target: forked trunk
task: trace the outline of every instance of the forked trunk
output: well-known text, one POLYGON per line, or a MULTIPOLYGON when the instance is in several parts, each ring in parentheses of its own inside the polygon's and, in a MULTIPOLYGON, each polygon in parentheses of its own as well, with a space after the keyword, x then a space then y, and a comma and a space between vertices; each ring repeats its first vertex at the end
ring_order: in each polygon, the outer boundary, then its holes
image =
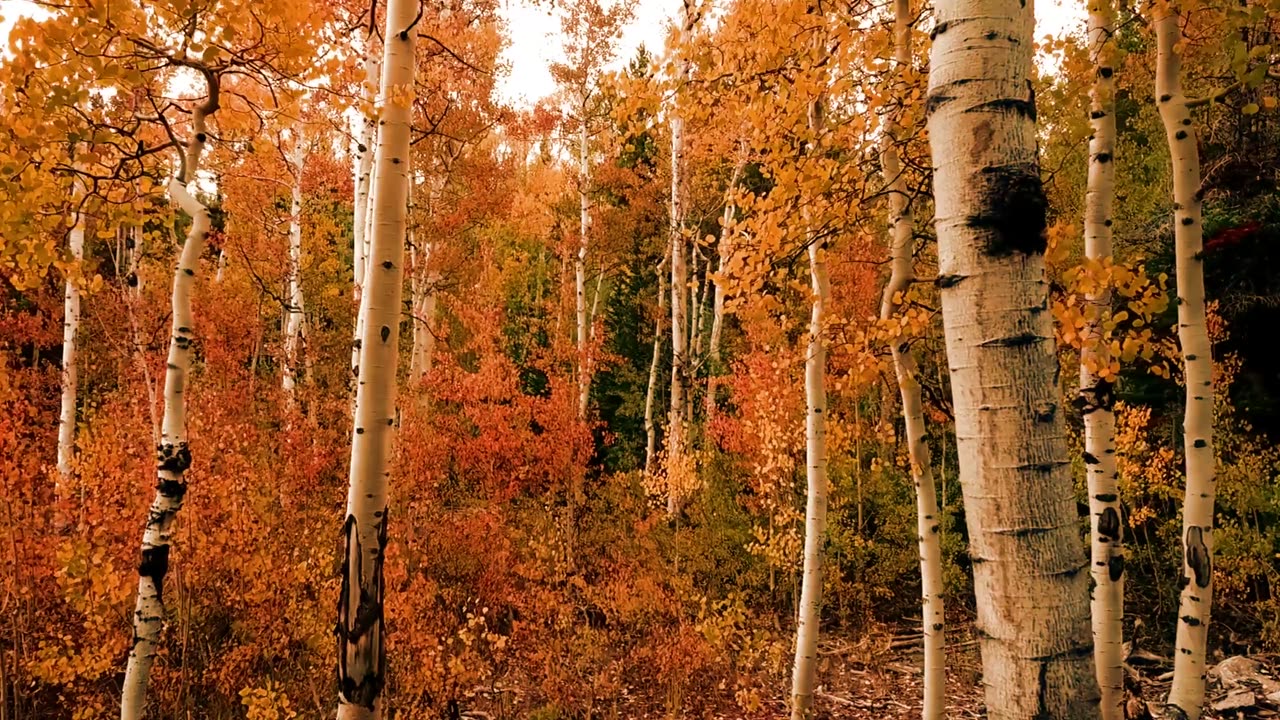
POLYGON ((133 638, 122 689, 121 720, 140 720, 144 713, 146 694, 164 620, 163 584, 168 568, 172 528, 187 488, 185 473, 193 460, 188 446, 185 399, 194 333, 191 296, 210 227, 209 211, 195 196, 190 186, 196 175, 208 135, 206 121, 219 107, 219 80, 211 73, 205 73, 209 98, 192 112, 192 136, 187 144, 181 173, 169 183, 169 195, 193 221, 184 241, 175 270, 171 303, 172 325, 164 387, 164 408, 160 440, 157 446, 157 474, 156 495, 147 516, 142 539, 138 590, 133 618, 133 638))
POLYGON ((1046 204, 1038 166, 1032 74, 1034 17, 1031 4, 1016 0, 939 0, 927 97, 928 133, 932 149, 941 300, 956 420, 957 447, 972 560, 987 709, 991 719, 1045 717, 1068 720, 1097 717, 1098 693, 1092 654, 1087 564, 1080 541, 1057 382, 1057 366, 1044 265, 1046 204))
POLYGON ((419 4, 413 0, 389 0, 386 11, 386 27, 376 151, 374 194, 371 200, 372 234, 360 314, 363 318, 346 516, 342 531, 345 550, 336 630, 339 704, 338 720, 377 720, 382 717, 382 696, 386 678, 383 559, 387 541, 388 480, 396 411, 396 385, 408 190, 408 169, 414 76, 415 17, 419 4))
MULTIPOLYGON (((1102 720, 1123 720, 1123 575, 1125 566, 1122 517, 1118 494, 1115 440, 1114 394, 1109 377, 1102 372, 1111 362, 1101 325, 1112 298, 1106 287, 1086 293, 1078 404, 1084 423, 1084 457, 1091 522, 1091 572, 1094 586, 1091 601, 1096 673, 1101 695, 1102 720)), ((1085 258, 1099 265, 1112 257, 1112 213, 1115 189, 1115 53, 1113 0, 1089 0, 1088 45, 1096 69, 1091 94, 1091 127, 1084 224, 1085 258)))
POLYGON ((1181 83, 1180 32, 1178 7, 1158 2, 1153 10, 1157 48, 1156 89, 1158 109, 1165 128, 1172 163, 1178 328, 1179 343, 1184 363, 1185 408, 1184 425, 1184 450, 1186 461, 1186 483, 1183 513, 1183 563, 1173 682, 1167 703, 1175 714, 1193 720, 1200 718, 1204 699, 1206 674, 1206 645, 1212 594, 1213 526, 1216 482, 1213 442, 1213 412, 1212 359, 1206 321, 1199 159, 1196 135, 1181 83))
MULTIPOLYGON (((939 509, 924 420, 918 364, 909 346, 895 339, 890 344, 901 399, 910 468, 916 496, 917 532, 922 583, 922 618, 924 679, 923 720, 940 720, 945 714, 945 621, 939 509)), ((881 308, 881 319, 890 320, 900 310, 903 297, 915 280, 913 260, 914 221, 910 206, 909 190, 898 145, 908 138, 896 112, 889 119, 883 139, 882 166, 888 186, 891 262, 891 276, 885 290, 881 308)), ((906 83, 901 78, 911 64, 911 17, 909 0, 895 0, 895 45, 894 62, 896 95, 904 99, 906 83)))

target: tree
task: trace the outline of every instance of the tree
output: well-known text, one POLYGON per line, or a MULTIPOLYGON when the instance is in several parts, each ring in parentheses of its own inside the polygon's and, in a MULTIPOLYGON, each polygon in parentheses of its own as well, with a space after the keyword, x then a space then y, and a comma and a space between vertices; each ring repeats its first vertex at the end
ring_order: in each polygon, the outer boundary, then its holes
POLYGON ((1212 571, 1215 489, 1213 364, 1206 319, 1199 153, 1188 101, 1181 86, 1181 7, 1171 2, 1157 2, 1153 14, 1157 48, 1156 85, 1157 105, 1168 143, 1172 167, 1178 332, 1179 344, 1184 366, 1183 383, 1185 390, 1184 443, 1186 486, 1183 510, 1183 568, 1179 582, 1181 592, 1177 625, 1174 676, 1167 704, 1176 716, 1196 720, 1201 716, 1207 671, 1205 657, 1213 587, 1212 571))
MULTIPOLYGON (((1090 566, 1093 583, 1091 610, 1097 678, 1101 695, 1101 709, 1104 720, 1123 720, 1123 635, 1124 583, 1123 526, 1119 496, 1115 445, 1114 376, 1102 325, 1112 299, 1108 286, 1101 282, 1085 293, 1086 324, 1082 332, 1080 387, 1077 400, 1084 422, 1084 457, 1091 522, 1091 549, 1090 566)), ((1088 26, 1089 52, 1096 70, 1090 93, 1090 139, 1084 225, 1085 262, 1100 266, 1111 261, 1116 147, 1114 5, 1110 0, 1090 0, 1088 26)))
POLYGON ((1039 175, 1035 128, 1035 102, 1031 86, 1033 9, 1009 0, 984 0, 968 3, 945 0, 938 4, 927 99, 929 140, 932 149, 941 300, 956 419, 957 448, 969 536, 988 712, 993 719, 1047 716, 1065 719, 1095 717, 1097 698, 1090 633, 1087 575, 1081 550, 1056 379, 1057 371, 1044 265, 1046 200, 1039 175))
MULTIPOLYGON (((72 463, 74 459, 77 410, 78 380, 76 351, 80 317, 80 290, 74 277, 69 274, 64 284, 63 345, 61 383, 61 408, 58 431, 57 462, 58 480, 57 497, 64 497, 72 478, 72 463)), ((76 210, 73 215, 72 226, 68 234, 68 246, 73 262, 79 264, 83 259, 85 232, 85 221, 81 210, 76 210)))
POLYGON ((301 279, 302 247, 302 179, 307 150, 303 135, 304 131, 300 122, 293 134, 293 147, 290 159, 292 177, 289 228, 289 268, 288 272, 289 294, 284 346, 285 358, 282 376, 282 384, 290 413, 296 406, 296 380, 299 369, 299 347, 305 332, 304 302, 301 279))
MULTIPOLYGON (((915 488, 922 599, 922 628, 924 647, 924 720, 937 720, 945 716, 945 609, 942 595, 944 587, 939 512, 931 457, 926 434, 918 364, 898 324, 890 329, 890 349, 901 400, 911 477, 915 488)), ((900 119, 908 111, 905 106, 908 84, 903 76, 911 70, 912 56, 911 42, 912 22, 909 0, 896 0, 894 4, 894 84, 901 107, 893 111, 884 133, 881 162, 888 189, 890 237, 891 275, 886 285, 880 311, 881 321, 891 321, 902 309, 915 278, 913 259, 915 230, 907 177, 899 148, 909 136, 900 119)))
POLYGON ((382 717, 386 667, 383 566, 388 534, 387 481, 396 414, 396 391, 404 252, 409 182, 408 172, 414 87, 417 3, 412 0, 388 0, 386 13, 375 165, 374 195, 370 199, 373 228, 359 315, 363 316, 346 515, 343 525, 344 557, 337 623, 338 714, 339 720, 377 720, 382 717))

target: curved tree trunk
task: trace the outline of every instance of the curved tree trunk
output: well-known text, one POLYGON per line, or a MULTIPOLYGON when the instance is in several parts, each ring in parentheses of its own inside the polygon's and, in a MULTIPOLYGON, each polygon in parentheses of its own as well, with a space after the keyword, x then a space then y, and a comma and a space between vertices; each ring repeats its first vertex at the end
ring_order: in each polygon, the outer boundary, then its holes
MULTIPOLYGON (((910 468, 916 494, 917 532, 922 583, 922 627, 924 650, 924 691, 922 719, 937 720, 945 716, 945 621, 941 545, 937 496, 925 426, 917 361, 906 343, 892 342, 891 349, 901 399, 910 468)), ((885 290, 881 308, 881 318, 888 321, 899 311, 903 297, 915 279, 913 264, 914 219, 910 207, 910 199, 898 147, 907 137, 895 113, 888 121, 883 139, 882 166, 888 184, 891 261, 891 276, 885 290)), ((895 42, 894 65, 899 77, 896 82, 899 98, 905 98, 900 74, 911 66, 911 20, 909 0, 895 0, 895 42)))
MULTIPOLYGON (((80 292, 76 284, 69 278, 65 281, 64 296, 64 328, 61 381, 61 404, 58 435, 57 458, 58 479, 55 496, 64 500, 72 479, 72 463, 74 459, 78 385, 77 356, 77 338, 80 315, 80 292)), ((73 259, 78 263, 82 260, 84 243, 84 221, 80 211, 75 212, 73 225, 68 236, 68 244, 73 259)))
MULTIPOLYGON (((812 301, 805 369, 807 499, 802 584, 799 604, 796 646, 792 684, 792 720, 803 720, 810 717, 814 690, 822 597, 823 549, 826 541, 828 465, 826 438, 827 395, 825 386, 826 352, 823 337, 826 303, 831 296, 826 265, 826 242, 819 237, 811 237, 808 251, 810 266, 812 301)), ((823 121, 823 110, 820 99, 810 106, 809 126, 818 135, 823 121)))
POLYGON ((303 330, 303 298, 301 280, 301 223, 302 201, 301 184, 305 150, 300 136, 295 138, 296 147, 293 159, 294 180, 292 188, 291 211, 289 229, 289 303, 285 327, 284 362, 282 386, 286 396, 287 414, 291 416, 296 406, 296 383, 300 340, 303 330))
POLYGON ((932 149, 942 309, 955 410, 958 457, 970 542, 988 714, 992 719, 1046 717, 1068 720, 1097 717, 1098 694, 1092 655, 1087 564, 1081 546, 1057 383, 1058 374, 1044 266, 1046 206, 1038 165, 1032 73, 1034 19, 1031 5, 1017 0, 939 0, 927 99, 929 137, 932 149))
POLYGON ((1178 333, 1183 358, 1186 405, 1184 420, 1184 451, 1186 459, 1186 484, 1183 514, 1183 567, 1173 682, 1167 702, 1175 715, 1195 720, 1201 715, 1205 689, 1207 628, 1211 617, 1213 530, 1215 495, 1215 462, 1213 444, 1213 397, 1211 348, 1207 330, 1202 254, 1203 250, 1199 161, 1197 139, 1181 84, 1179 11, 1177 7, 1158 2, 1153 13, 1157 45, 1156 91, 1159 113, 1166 130, 1172 165, 1173 185, 1178 333))
MULTIPOLYGON (((1112 299, 1106 288, 1086 293, 1086 321, 1081 357, 1079 404, 1084 422, 1084 456, 1091 521, 1091 573, 1094 583, 1091 606, 1096 672, 1101 695, 1102 720, 1123 720, 1123 577, 1124 570, 1122 514, 1118 497, 1113 384, 1099 372, 1111 363, 1100 325, 1112 299)), ((1114 10, 1111 0, 1090 0, 1088 33, 1089 47, 1096 69, 1091 95, 1090 115, 1092 130, 1090 141, 1084 224, 1085 258, 1094 264, 1109 261, 1112 254, 1112 212, 1115 190, 1114 154, 1116 137, 1114 59, 1114 10)))
POLYGON ((419 4, 413 0, 389 0, 386 12, 386 38, 380 90, 382 101, 379 115, 375 191, 370 203, 373 233, 360 314, 363 318, 346 517, 343 527, 345 550, 336 630, 339 703, 338 720, 376 720, 382 717, 382 695, 386 678, 383 607, 384 592, 383 556, 387 541, 387 485, 396 411, 396 386, 408 191, 408 168, 414 75, 415 17, 419 4))
POLYGON ((192 136, 187 145, 181 174, 169 183, 169 195, 193 221, 183 244, 175 270, 171 305, 172 325, 164 387, 164 410, 157 456, 158 479, 155 497, 147 516, 142 540, 138 590, 133 618, 133 638, 122 689, 121 720, 140 720, 143 716, 147 689, 164 619, 163 582, 167 572, 173 522, 181 508, 186 489, 185 472, 191 465, 191 455, 187 442, 185 397, 194 333, 191 297, 210 226, 209 212, 188 187, 196 175, 208 135, 207 120, 219 107, 219 87, 216 75, 205 73, 209 98, 192 112, 192 136))

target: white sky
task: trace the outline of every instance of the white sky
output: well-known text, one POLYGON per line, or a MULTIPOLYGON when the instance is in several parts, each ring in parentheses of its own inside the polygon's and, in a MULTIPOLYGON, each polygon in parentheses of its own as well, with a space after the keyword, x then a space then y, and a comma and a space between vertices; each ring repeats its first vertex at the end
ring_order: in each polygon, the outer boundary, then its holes
MULTIPOLYGON (((517 107, 526 108, 555 92, 555 86, 548 69, 551 63, 562 58, 558 18, 529 0, 501 0, 501 13, 508 23, 511 41, 503 56, 510 66, 510 74, 499 81, 498 91, 501 97, 517 107)), ((637 48, 642 44, 654 54, 661 54, 666 34, 666 26, 680 9, 681 0, 638 0, 634 19, 624 28, 613 66, 620 67, 634 57, 637 48)), ((1085 0, 1040 0, 1037 9, 1037 38, 1046 34, 1057 35, 1076 28, 1085 15, 1085 0)), ((7 39, 15 17, 41 12, 30 0, 0 0, 0 34, 7 55, 7 39)))

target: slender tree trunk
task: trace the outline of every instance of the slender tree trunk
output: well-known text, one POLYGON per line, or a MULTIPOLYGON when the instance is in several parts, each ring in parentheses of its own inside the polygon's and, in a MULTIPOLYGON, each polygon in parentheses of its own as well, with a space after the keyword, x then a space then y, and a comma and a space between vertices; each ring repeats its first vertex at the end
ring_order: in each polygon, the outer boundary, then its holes
POLYGON ((192 464, 187 439, 185 398, 194 334, 194 323, 191 299, 201 256, 205 247, 210 226, 209 210, 198 201, 189 187, 196 175, 208 135, 207 120, 219 107, 219 87, 217 77, 206 71, 208 99, 192 112, 192 136, 187 145, 181 173, 169 183, 169 195, 192 219, 192 225, 183 244, 175 271, 172 295, 172 326, 164 388, 164 410, 160 441, 157 447, 157 492, 147 516, 142 539, 138 590, 133 618, 133 640, 128 659, 122 692, 121 720, 140 720, 143 716, 147 689, 164 619, 163 582, 167 572, 173 523, 181 508, 186 490, 185 472, 192 464))
MULTIPOLYGON (((80 291, 75 283, 69 277, 64 284, 64 328, 61 381, 61 406, 58 437, 57 458, 58 478, 55 496, 62 500, 70 488, 75 447, 78 383, 77 360, 77 338, 80 315, 80 291)), ((68 236, 68 244, 73 258, 78 264, 83 258, 84 236, 84 221, 80 212, 76 210, 72 227, 68 236)))
MULTIPOLYGON (((945 716, 945 652, 943 582, 938 502, 923 413, 918 363, 909 346, 895 340, 890 345, 900 393, 910 468, 916 494, 917 532, 922 583, 922 627, 924 650, 924 679, 923 720, 939 720, 945 716)), ((909 137, 899 120, 901 110, 894 110, 889 119, 883 139, 882 165, 888 186, 891 262, 891 276, 885 290, 881 308, 881 319, 890 320, 900 310, 903 298, 915 280, 913 261, 914 218, 898 145, 909 137)), ((895 44, 894 61, 896 97, 905 102, 906 86, 902 76, 912 63, 911 32, 912 19, 909 0, 895 0, 895 44)))
MULTIPOLYGON (((826 438, 827 397, 825 384, 826 352, 823 336, 826 304, 830 296, 826 264, 826 243, 819 235, 809 238, 809 254, 812 302, 805 367, 807 500, 806 507, 803 576, 800 595, 792 689, 792 720, 804 720, 811 716, 822 600, 823 550, 826 541, 828 465, 826 438)), ((824 123, 822 99, 810 104, 809 125, 814 135, 820 135, 824 123)))
POLYGON ((353 433, 349 491, 343 533, 345 548, 336 632, 338 666, 339 720, 379 720, 382 716, 382 697, 386 676, 383 559, 387 541, 387 487, 396 410, 396 382, 409 176, 410 128, 414 87, 414 49, 416 33, 412 28, 419 5, 413 0, 389 0, 387 5, 384 56, 381 78, 375 189, 370 205, 373 229, 360 315, 364 318, 353 433))
MULTIPOLYGON (((1097 678, 1101 695, 1102 720, 1124 720, 1123 663, 1123 588, 1124 584, 1123 525, 1118 493, 1115 441, 1114 395, 1111 381, 1100 372, 1111 363, 1101 324, 1111 301, 1110 291, 1105 288, 1085 294, 1086 324, 1081 354, 1080 387, 1077 403, 1082 411, 1084 427, 1084 458, 1091 519, 1091 571, 1094 587, 1091 599, 1091 609, 1097 678)), ((1112 212, 1115 188, 1114 154, 1116 137, 1114 59, 1114 8, 1111 0, 1089 0, 1088 45, 1096 68, 1091 94, 1091 129, 1084 225, 1085 258, 1097 265, 1110 260, 1112 253, 1112 212)))
POLYGON ((731 252, 730 240, 732 236, 731 231, 735 213, 734 192, 744 170, 747 156, 744 142, 725 193, 725 206, 721 222, 720 235, 717 247, 717 268, 714 279, 714 293, 712 307, 712 322, 708 344, 708 355, 709 362, 706 407, 707 420, 713 419, 716 409, 716 393, 720 368, 720 352, 726 291, 726 282, 723 276, 727 259, 731 252))
POLYGON ((665 280, 665 271, 666 257, 659 262, 657 269, 658 289, 658 312, 655 322, 655 331, 645 406, 646 453, 644 469, 648 473, 653 473, 657 448, 657 430, 654 414, 656 389, 658 380, 663 330, 665 323, 667 290, 665 280))
MULTIPOLYGON (((669 233, 671 248, 671 293, 672 365, 668 431, 666 444, 669 465, 672 470, 682 466, 685 449, 685 398, 688 373, 686 303, 689 283, 685 255, 685 240, 683 236, 684 201, 684 162, 683 119, 680 115, 678 105, 673 111, 671 121, 672 148, 671 159, 671 191, 669 221, 669 233)), ((695 19, 690 0, 684 0, 683 8, 682 38, 691 36, 695 19)), ((680 505, 679 490, 673 487, 668 494, 667 512, 674 513, 680 505)), ((679 73, 682 81, 688 77, 690 66, 688 59, 681 59, 679 73)))
POLYGON ((1183 512, 1183 566, 1173 681, 1168 700, 1171 711, 1193 720, 1201 715, 1205 689, 1207 629, 1209 625, 1212 593, 1213 526, 1216 482, 1213 442, 1213 412, 1212 359, 1206 321, 1199 161, 1197 139, 1181 83, 1179 9, 1172 4, 1158 3, 1153 10, 1157 48, 1156 90, 1159 113, 1165 127, 1172 162, 1178 327, 1179 342, 1183 356, 1186 405, 1184 420, 1184 451, 1186 459, 1186 488, 1183 512))
POLYGON ((575 258, 576 324, 577 329, 578 369, 578 414, 580 419, 586 419, 591 381, 589 366, 589 319, 586 298, 586 260, 588 251, 590 214, 588 189, 589 177, 586 108, 584 102, 580 136, 579 181, 578 193, 580 204, 580 239, 578 251, 575 258))
MULTIPOLYGON (((355 194, 353 228, 353 299, 357 311, 353 329, 351 364, 351 381, 357 381, 361 359, 362 317, 358 309, 362 306, 362 296, 367 276, 369 248, 370 218, 375 150, 373 146, 376 139, 376 117, 365 117, 363 122, 357 148, 355 194)), ((371 29, 366 38, 365 81, 366 100, 373 105, 378 94, 379 70, 371 19, 371 29)), ((354 385, 351 392, 354 414, 354 398, 356 393, 354 385)))
POLYGON ((296 380, 298 369, 299 341, 302 332, 303 314, 303 297, 301 281, 301 223, 302 201, 301 184, 305 151, 300 134, 295 139, 296 146, 293 161, 294 179, 292 191, 289 231, 289 303, 285 326, 285 358, 282 380, 282 386, 286 396, 287 414, 291 415, 296 406, 296 380))
POLYGON ((1055 352, 1044 266, 1046 204, 1038 168, 1032 74, 1034 17, 1031 4, 1015 0, 939 0, 927 98, 928 132, 932 149, 941 298, 955 412, 960 475, 970 542, 988 714, 992 719, 1046 717, 1068 720, 1097 717, 1098 692, 1092 655, 1087 562, 1082 552, 1059 398, 1055 352))

